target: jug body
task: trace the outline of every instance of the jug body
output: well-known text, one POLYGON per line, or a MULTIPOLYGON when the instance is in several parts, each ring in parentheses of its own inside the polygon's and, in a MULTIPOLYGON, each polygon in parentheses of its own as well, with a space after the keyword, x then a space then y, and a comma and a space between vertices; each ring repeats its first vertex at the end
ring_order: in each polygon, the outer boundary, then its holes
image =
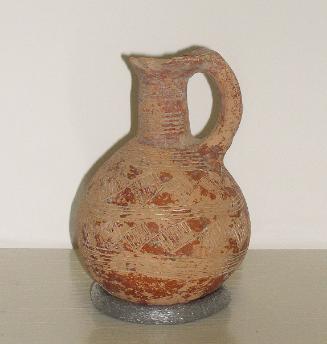
POLYGON ((220 68, 221 75, 232 91, 223 101, 225 102, 220 124, 206 140, 195 139, 191 134, 189 128, 186 98, 187 79, 203 64, 210 75, 213 52, 197 50, 184 58, 160 61, 138 59, 134 61, 140 79, 139 106, 139 127, 138 134, 117 151, 98 169, 90 180, 80 206, 77 223, 78 247, 92 278, 111 294, 123 299, 138 303, 164 305, 189 302, 216 290, 240 264, 247 250, 250 236, 250 220, 245 200, 239 187, 223 164, 223 158, 240 121, 239 98, 235 97, 235 79, 229 80, 220 68))

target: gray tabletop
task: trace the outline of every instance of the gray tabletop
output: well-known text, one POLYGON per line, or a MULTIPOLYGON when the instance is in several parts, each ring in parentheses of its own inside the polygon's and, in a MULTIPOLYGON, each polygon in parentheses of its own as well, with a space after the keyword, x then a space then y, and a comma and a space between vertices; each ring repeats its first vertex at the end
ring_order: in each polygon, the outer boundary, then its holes
POLYGON ((241 268, 227 281, 226 285, 232 293, 232 300, 229 306, 221 312, 206 319, 182 325, 140 325, 127 323, 107 317, 96 310, 91 303, 89 296, 91 280, 80 264, 73 251, 69 250, 41 249, 1 249, 0 254, 0 343, 48 343, 114 343, 171 344, 252 343, 302 343, 319 344, 327 343, 327 250, 253 250, 249 252, 241 268))

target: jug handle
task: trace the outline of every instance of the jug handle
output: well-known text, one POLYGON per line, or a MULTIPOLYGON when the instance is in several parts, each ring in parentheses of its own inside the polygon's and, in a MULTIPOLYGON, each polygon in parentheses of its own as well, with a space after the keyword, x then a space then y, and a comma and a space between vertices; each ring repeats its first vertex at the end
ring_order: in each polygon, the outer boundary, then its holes
POLYGON ((207 137, 203 138, 200 143, 200 151, 202 151, 204 155, 209 154, 216 157, 220 156, 223 157, 230 146, 237 130, 242 116, 242 98, 240 88, 236 77, 232 70, 221 56, 221 55, 214 51, 206 48, 197 48, 190 52, 190 54, 194 62, 194 69, 192 74, 200 72, 208 76, 213 82, 217 89, 220 96, 221 106, 217 122, 212 130, 207 137))

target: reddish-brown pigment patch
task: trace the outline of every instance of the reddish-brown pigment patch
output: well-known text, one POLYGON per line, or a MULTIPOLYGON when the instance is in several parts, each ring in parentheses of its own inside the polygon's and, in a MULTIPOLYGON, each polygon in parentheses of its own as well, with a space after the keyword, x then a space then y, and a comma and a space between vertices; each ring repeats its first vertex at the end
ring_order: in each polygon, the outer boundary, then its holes
POLYGON ((200 193, 203 197, 204 196, 208 197, 213 200, 214 199, 216 198, 216 195, 203 187, 200 184, 200 193))
POLYGON ((192 171, 188 171, 186 172, 193 180, 198 181, 205 175, 208 174, 204 171, 200 170, 194 170, 192 171))
POLYGON ((210 149, 208 145, 206 144, 204 144, 200 146, 199 151, 198 149, 199 154, 203 156, 208 154, 210 151, 210 149))
POLYGON ((228 243, 229 244, 225 246, 226 249, 231 250, 232 250, 233 253, 238 253, 239 251, 239 250, 236 240, 232 238, 229 238, 228 243))
POLYGON ((151 203, 155 204, 159 206, 162 206, 170 204, 175 203, 175 202, 172 198, 171 194, 167 192, 162 192, 164 193, 159 194, 152 199, 151 202, 151 203))
POLYGON ((139 175, 143 172, 142 170, 135 167, 131 165, 129 167, 129 172, 128 170, 127 176, 129 179, 133 179, 139 175))
POLYGON ((147 227, 151 233, 158 233, 159 229, 159 225, 157 223, 153 222, 150 222, 146 223, 146 225, 147 227))
POLYGON ((198 151, 200 155, 201 154, 203 156, 207 155, 208 157, 212 159, 216 159, 219 158, 220 155, 222 155, 223 150, 221 146, 217 145, 213 145, 209 147, 207 144, 202 144, 204 145, 201 145, 198 151))
POLYGON ((168 297, 178 293, 181 288, 185 285, 185 281, 181 281, 170 279, 165 279, 150 277, 139 274, 129 273, 125 275, 114 272, 110 272, 105 275, 106 279, 102 284, 106 290, 112 293, 120 294, 122 293, 135 299, 142 300, 138 303, 148 303, 148 300, 158 299, 168 297))
POLYGON ((121 206, 125 206, 129 204, 130 203, 134 204, 136 203, 136 199, 134 194, 131 189, 132 188, 127 187, 118 195, 117 199, 112 202, 113 203, 121 206))
POLYGON ((147 243, 142 247, 141 252, 144 252, 157 255, 166 255, 167 253, 162 247, 147 243))
POLYGON ((231 219, 232 218, 236 218, 236 219, 240 218, 241 214, 241 210, 239 210, 233 214, 230 214, 231 219))
POLYGON ((131 221, 125 221, 126 224, 130 227, 134 227, 135 226, 135 222, 131 221))
POLYGON ((222 198, 225 200, 231 197, 235 197, 236 196, 236 192, 233 188, 229 187, 225 187, 223 190, 222 194, 222 198))
POLYGON ((192 230, 196 232, 200 232, 210 223, 209 219, 208 219, 204 217, 199 217, 201 218, 194 218, 187 220, 187 223, 192 230))
POLYGON ((224 148, 219 145, 213 145, 209 147, 207 144, 202 144, 204 145, 201 145, 198 151, 200 155, 204 157, 211 166, 211 168, 218 171, 221 165, 221 161, 224 155, 224 148))
POLYGON ((170 173, 162 171, 161 170, 159 177, 162 182, 166 182, 173 178, 173 177, 170 173))
POLYGON ((127 243, 125 243, 127 242, 123 243, 123 248, 128 251, 131 252, 133 252, 133 248, 127 243))
POLYGON ((175 254, 180 255, 185 255, 189 256, 192 255, 194 246, 200 243, 201 242, 197 239, 189 243, 175 252, 177 253, 175 254))

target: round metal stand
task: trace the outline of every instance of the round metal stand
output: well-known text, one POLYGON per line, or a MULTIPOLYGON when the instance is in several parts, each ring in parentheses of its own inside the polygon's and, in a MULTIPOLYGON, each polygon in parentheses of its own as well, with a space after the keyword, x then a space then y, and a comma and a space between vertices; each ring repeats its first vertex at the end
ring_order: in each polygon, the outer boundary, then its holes
POLYGON ((125 321, 143 324, 178 324, 190 322, 207 317, 219 311, 227 306, 231 299, 231 295, 228 289, 223 286, 212 293, 199 299, 183 304, 178 304, 166 306, 144 305, 134 303, 120 299, 108 293, 98 284, 94 282, 91 287, 91 299, 95 307, 102 312, 114 318, 125 321))

